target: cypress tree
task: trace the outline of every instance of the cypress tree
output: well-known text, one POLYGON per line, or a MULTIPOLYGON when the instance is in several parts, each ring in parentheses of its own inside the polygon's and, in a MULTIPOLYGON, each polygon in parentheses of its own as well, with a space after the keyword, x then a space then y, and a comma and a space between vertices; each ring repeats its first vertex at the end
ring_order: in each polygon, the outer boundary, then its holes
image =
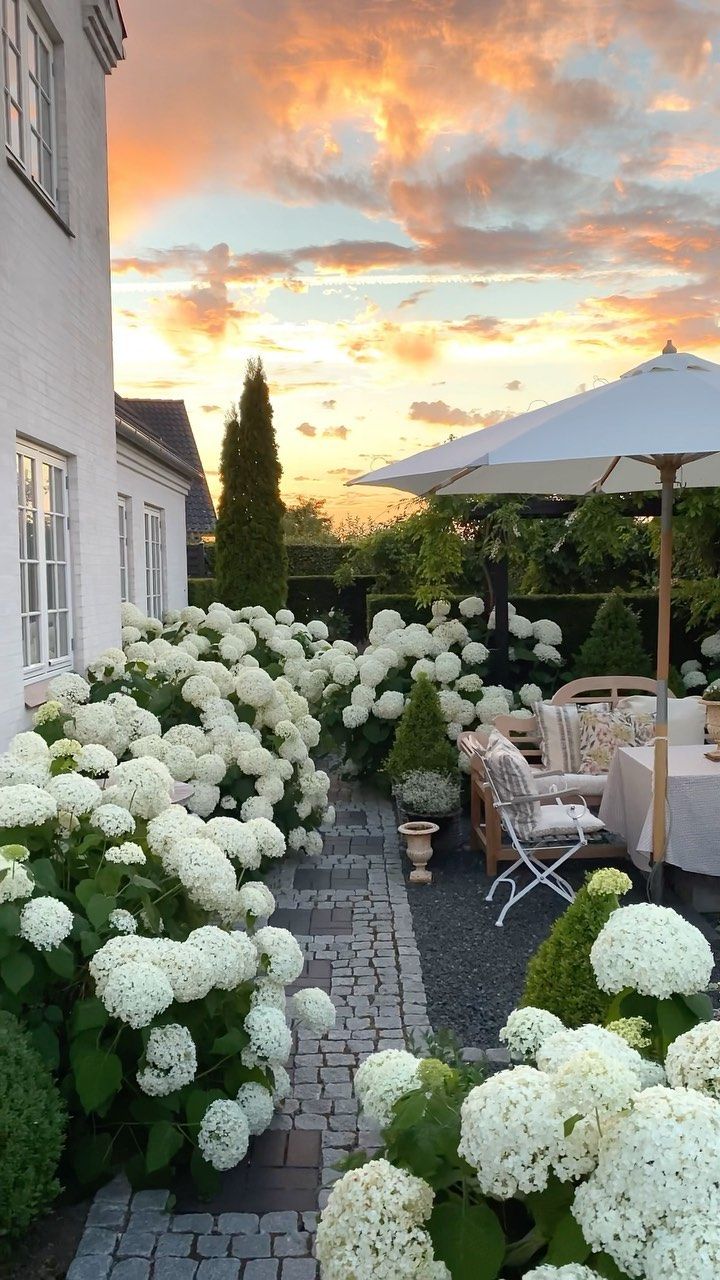
POLYGON ((651 674, 650 660, 644 649, 637 615, 624 602, 618 592, 613 592, 599 608, 588 636, 579 651, 573 673, 575 678, 613 674, 647 676, 651 674))
POLYGON ((268 387, 261 359, 249 361, 239 408, 234 406, 226 418, 220 465, 221 491, 216 532, 216 574, 218 598, 230 608, 262 605, 273 613, 284 605, 287 592, 287 557, 283 535, 284 505, 280 496, 279 486, 282 470, 279 462, 268 387))
POLYGON ((450 775, 456 775, 458 764, 457 750, 448 740, 437 689, 423 672, 414 683, 396 730, 393 746, 386 761, 385 769, 394 782, 398 782, 415 770, 425 770, 450 775))

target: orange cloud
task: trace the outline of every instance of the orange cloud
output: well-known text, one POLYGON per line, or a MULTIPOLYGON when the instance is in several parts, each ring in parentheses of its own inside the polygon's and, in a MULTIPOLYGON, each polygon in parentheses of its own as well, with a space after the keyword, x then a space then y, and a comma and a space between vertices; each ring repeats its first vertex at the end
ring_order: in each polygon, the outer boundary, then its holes
POLYGON ((412 403, 408 412, 408 417, 412 420, 424 422, 431 425, 454 426, 464 427, 471 426, 489 426, 511 415, 505 410, 495 410, 483 413, 479 411, 467 411, 452 407, 442 400, 432 402, 422 401, 416 401, 412 403))

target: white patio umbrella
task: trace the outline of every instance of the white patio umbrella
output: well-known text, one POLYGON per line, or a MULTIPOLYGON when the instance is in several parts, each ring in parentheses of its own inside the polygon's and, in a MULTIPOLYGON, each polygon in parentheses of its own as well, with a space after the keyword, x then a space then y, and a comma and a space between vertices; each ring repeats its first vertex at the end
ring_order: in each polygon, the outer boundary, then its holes
POLYGON ((427 450, 357 478, 349 483, 390 487, 420 495, 456 495, 481 493, 580 494, 596 491, 624 493, 662 487, 657 664, 657 704, 654 770, 653 863, 662 862, 665 850, 665 803, 668 761, 667 736, 673 497, 675 485, 701 487, 720 486, 720 365, 677 350, 669 341, 661 355, 629 370, 621 378, 427 450))

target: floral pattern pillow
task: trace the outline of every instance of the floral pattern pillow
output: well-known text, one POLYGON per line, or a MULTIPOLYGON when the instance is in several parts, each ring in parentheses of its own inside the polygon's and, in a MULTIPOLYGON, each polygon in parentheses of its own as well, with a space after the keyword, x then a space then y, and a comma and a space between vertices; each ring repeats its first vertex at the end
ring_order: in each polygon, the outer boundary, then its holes
POLYGON ((635 733, 635 746, 644 746, 653 742, 655 734, 655 714, 648 712, 638 712, 636 711, 629 714, 633 722, 635 733))
POLYGON ((608 773, 616 750, 620 747, 636 745, 636 730, 633 718, 630 714, 617 711, 580 708, 580 740, 581 754, 580 773, 596 775, 608 773))

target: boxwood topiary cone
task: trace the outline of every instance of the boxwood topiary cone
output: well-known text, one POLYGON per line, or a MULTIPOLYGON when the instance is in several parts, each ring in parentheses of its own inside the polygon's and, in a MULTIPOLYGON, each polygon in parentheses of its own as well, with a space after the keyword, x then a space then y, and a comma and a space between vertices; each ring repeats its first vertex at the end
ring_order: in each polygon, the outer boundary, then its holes
POLYGON ((394 744, 387 758, 385 769, 395 783, 417 770, 431 771, 443 774, 457 773, 458 763, 457 751, 448 740, 446 726, 435 687, 425 674, 421 673, 415 682, 396 730, 394 744))

